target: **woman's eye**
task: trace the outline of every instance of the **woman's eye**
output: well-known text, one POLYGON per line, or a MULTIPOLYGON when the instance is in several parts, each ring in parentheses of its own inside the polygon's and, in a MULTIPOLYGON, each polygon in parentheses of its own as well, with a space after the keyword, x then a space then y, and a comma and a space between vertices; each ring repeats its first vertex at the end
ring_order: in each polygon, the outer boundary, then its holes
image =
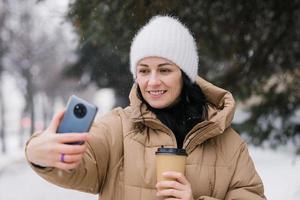
POLYGON ((145 74, 149 71, 146 69, 140 69, 137 71, 141 74, 145 74))
POLYGON ((160 72, 163 73, 168 73, 172 71, 169 69, 160 69, 160 72))

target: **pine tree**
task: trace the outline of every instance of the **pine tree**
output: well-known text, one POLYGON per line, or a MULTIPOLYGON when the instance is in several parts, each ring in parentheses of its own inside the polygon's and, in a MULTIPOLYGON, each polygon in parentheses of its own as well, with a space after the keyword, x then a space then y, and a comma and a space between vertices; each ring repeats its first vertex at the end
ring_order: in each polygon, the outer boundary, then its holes
POLYGON ((249 2, 231 0, 225 1, 194 0, 180 1, 161 1, 157 0, 149 1, 115 1, 93 0, 88 3, 83 0, 77 0, 70 5, 69 16, 76 28, 81 40, 78 49, 80 56, 79 62, 68 70, 68 75, 77 76, 87 74, 91 77, 90 81, 96 82, 99 87, 113 87, 124 101, 119 105, 125 105, 132 80, 129 70, 129 63, 128 59, 130 43, 138 28, 154 15, 161 14, 174 15, 183 21, 192 31, 198 43, 200 60, 199 75, 220 86, 231 91, 238 101, 243 103, 250 117, 243 122, 234 126, 239 132, 248 134, 254 144, 260 144, 266 140, 270 140, 272 145, 283 144, 290 140, 299 145, 300 125, 299 121, 300 77, 299 59, 300 51, 300 18, 300 0, 247 1, 249 2))

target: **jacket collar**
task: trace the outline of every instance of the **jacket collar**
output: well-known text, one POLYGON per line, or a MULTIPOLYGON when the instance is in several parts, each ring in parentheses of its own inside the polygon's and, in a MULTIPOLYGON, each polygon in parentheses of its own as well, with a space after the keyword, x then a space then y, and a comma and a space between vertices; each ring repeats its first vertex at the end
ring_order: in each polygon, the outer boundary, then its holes
MULTIPOLYGON (((201 88, 207 99, 209 103, 208 110, 208 119, 198 124, 188 133, 183 146, 189 153, 198 145, 209 139, 219 135, 223 133, 231 124, 234 115, 235 107, 235 102, 230 92, 229 92, 214 85, 197 76, 196 83, 201 88)), ((146 105, 140 106, 142 103, 137 96, 136 92, 137 84, 135 83, 132 88, 129 96, 130 100, 130 105, 132 108, 131 118, 135 123, 140 122, 145 123, 145 125, 150 127, 154 129, 161 129, 169 134, 173 134, 171 130, 160 122, 152 112, 147 109, 146 105)))

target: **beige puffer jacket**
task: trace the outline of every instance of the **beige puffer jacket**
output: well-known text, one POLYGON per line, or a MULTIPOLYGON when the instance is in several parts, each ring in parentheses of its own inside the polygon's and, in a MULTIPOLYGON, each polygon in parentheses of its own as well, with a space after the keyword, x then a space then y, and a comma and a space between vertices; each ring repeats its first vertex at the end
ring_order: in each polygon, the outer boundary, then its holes
MULTIPOLYGON (((64 187, 92 193, 99 193, 99 200, 156 200, 156 191, 155 152, 162 144, 166 147, 176 147, 176 138, 170 129, 157 120, 154 114, 148 111, 143 106, 140 110, 140 102, 136 96, 136 86, 133 86, 130 96, 131 105, 124 109, 117 108, 96 121, 90 132, 93 138, 89 144, 89 148, 80 166, 74 170, 66 172, 53 168, 47 168, 43 169, 32 166, 37 173, 47 180, 57 185, 64 187), (145 121, 141 118, 141 110, 145 121)), ((197 124, 187 135, 184 142, 184 147, 188 153, 186 168, 186 176, 191 184, 194 198, 200 200, 229 199, 257 200, 265 199, 262 181, 256 171, 248 152, 246 144, 234 130, 230 127, 234 112, 234 101, 230 93, 211 84, 198 77, 197 82, 210 102, 209 111, 209 120, 197 124)))

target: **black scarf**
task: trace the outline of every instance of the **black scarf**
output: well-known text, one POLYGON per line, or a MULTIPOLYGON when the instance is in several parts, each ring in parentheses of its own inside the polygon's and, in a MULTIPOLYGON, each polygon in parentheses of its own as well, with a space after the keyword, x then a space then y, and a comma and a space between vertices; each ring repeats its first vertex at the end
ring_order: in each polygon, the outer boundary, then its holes
POLYGON ((199 109, 194 109, 192 108, 193 106, 186 103, 186 101, 180 101, 179 103, 175 105, 170 108, 158 109, 152 108, 151 106, 147 105, 149 110, 156 114, 157 118, 164 124, 170 128, 174 134, 176 138, 178 148, 182 148, 185 137, 190 130, 198 123, 201 122, 202 114, 199 109))

